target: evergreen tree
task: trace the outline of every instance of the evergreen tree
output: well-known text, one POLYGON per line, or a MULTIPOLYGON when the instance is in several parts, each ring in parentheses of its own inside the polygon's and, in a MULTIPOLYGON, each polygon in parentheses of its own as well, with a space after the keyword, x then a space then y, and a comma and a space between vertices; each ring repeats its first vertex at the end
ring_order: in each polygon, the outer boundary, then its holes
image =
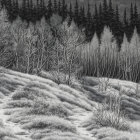
POLYGON ((26 14, 25 12, 26 8, 27 0, 23 0, 25 1, 22 1, 22 5, 19 10, 19 15, 23 21, 24 19, 25 21, 25 14, 26 14))
POLYGON ((120 18, 118 6, 117 4, 116 7, 115 19, 117 23, 120 23, 120 18))
POLYGON ((39 20, 40 20, 40 8, 41 10, 40 5, 40 0, 37 0, 36 3, 36 19, 39 20))
POLYGON ((28 5, 27 9, 26 13, 27 11, 27 15, 26 19, 29 24, 30 20, 32 23, 34 21, 33 12, 33 7, 34 9, 33 5, 33 1, 32 0, 28 0, 28 5))
POLYGON ((83 7, 80 7, 79 14, 79 25, 82 26, 83 18, 83 14, 82 16, 83 12, 83 7))
POLYGON ((91 31, 92 25, 92 18, 90 8, 90 4, 88 2, 88 7, 87 14, 86 19, 87 17, 86 22, 87 20, 86 29, 86 34, 89 40, 90 40, 92 36, 92 32, 94 31, 91 31))
POLYGON ((40 4, 41 8, 40 6, 41 10, 41 17, 45 15, 46 14, 46 10, 45 1, 43 0, 41 0, 40 4))
POLYGON ((104 0, 103 3, 103 19, 104 25, 108 25, 108 9, 107 0, 104 0))
POLYGON ((138 21, 138 25, 137 29, 139 34, 140 34, 140 13, 139 16, 138 21))
POLYGON ((61 12, 62 20, 63 22, 67 17, 67 6, 65 2, 65 0, 63 0, 62 3, 62 8, 61 12))
POLYGON ((124 27, 126 27, 128 25, 127 14, 126 8, 125 7, 124 14, 124 20, 123 18, 124 27))
POLYGON ((7 0, 6 3, 5 8, 7 9, 8 15, 8 19, 11 23, 13 20, 13 7, 12 0, 7 0))
POLYGON ((132 36, 132 33, 134 29, 135 25, 134 27, 134 13, 133 4, 131 2, 130 14, 130 18, 129 31, 129 40, 132 36))
POLYGON ((69 12, 69 20, 68 23, 70 27, 73 17, 72 5, 70 1, 69 12))
POLYGON ((14 20, 18 17, 19 9, 19 5, 18 0, 13 0, 13 5, 12 3, 13 7, 12 5, 13 9, 13 20, 14 20))
POLYGON ((86 26, 86 21, 85 10, 84 6, 82 6, 80 7, 79 16, 79 22, 80 28, 84 29, 86 26))
POLYGON ((130 15, 130 23, 132 27, 133 25, 134 19, 134 15, 133 4, 131 2, 130 15))
POLYGON ((76 0, 74 12, 74 20, 77 25, 79 25, 79 20, 78 22, 79 18, 79 8, 78 1, 76 0))
POLYGON ((95 3, 95 10, 93 18, 93 20, 94 18, 93 23, 95 27, 95 31, 97 32, 98 35, 98 27, 99 21, 98 23, 99 19, 98 14, 97 5, 95 3))
POLYGON ((52 1, 50 0, 48 2, 47 9, 46 18, 48 19, 52 16, 53 12, 52 7, 52 1))
POLYGON ((58 14, 61 15, 61 1, 59 0, 58 5, 58 14))
POLYGON ((109 3, 108 16, 109 20, 108 18, 109 23, 108 23, 111 29, 114 24, 114 10, 112 4, 112 0, 110 0, 109 3))
POLYGON ((113 31, 115 36, 117 40, 117 42, 120 48, 120 46, 122 41, 123 35, 123 31, 122 24, 121 24, 119 10, 118 5, 116 5, 115 19, 115 26, 113 27, 113 31))
POLYGON ((137 27, 138 27, 138 12, 136 3, 135 2, 134 11, 134 26, 137 27))
POLYGON ((99 26, 98 31, 98 36, 101 37, 101 34, 104 28, 103 15, 103 11, 102 4, 100 2, 99 9, 99 19, 98 28, 99 26))
POLYGON ((57 2, 58 1, 54 0, 53 9, 54 13, 57 13, 58 11, 57 2))
POLYGON ((123 19, 123 28, 125 35, 127 35, 128 38, 129 30, 128 32, 129 26, 129 25, 127 17, 127 12, 125 7, 123 19))

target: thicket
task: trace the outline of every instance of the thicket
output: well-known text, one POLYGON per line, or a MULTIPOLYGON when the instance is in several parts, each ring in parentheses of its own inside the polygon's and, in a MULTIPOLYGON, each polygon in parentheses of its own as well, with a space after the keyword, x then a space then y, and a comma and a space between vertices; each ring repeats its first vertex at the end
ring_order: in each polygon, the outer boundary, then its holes
POLYGON ((119 48, 117 41, 114 36, 111 29, 107 26, 105 26, 100 39, 99 38, 96 33, 94 35, 90 43, 86 41, 86 36, 76 25, 73 20, 70 25, 68 20, 63 21, 61 17, 56 14, 51 17, 49 21, 43 18, 35 24, 24 21, 24 22, 19 18, 12 23, 9 23, 6 10, 1 10, 0 15, 0 65, 5 67, 26 73, 39 74, 42 70, 49 71, 55 71, 59 76, 61 72, 66 77, 63 77, 68 85, 70 84, 72 76, 77 76, 87 75, 101 77, 108 77, 117 78, 139 82, 140 76, 140 38, 136 28, 135 29, 130 42, 127 38, 125 33, 122 41, 121 48, 119 48))
POLYGON ((96 34, 96 32, 91 42, 84 46, 83 49, 84 50, 82 56, 84 73, 87 75, 91 75, 101 77, 109 77, 122 79, 129 80, 137 82, 139 82, 140 74, 140 70, 139 72, 140 66, 140 38, 136 28, 135 29, 131 39, 129 43, 128 39, 124 33, 123 41, 120 49, 118 46, 110 28, 106 26, 101 36, 101 43, 99 40, 96 34))
POLYGON ((42 70, 51 71, 55 71, 59 74, 64 73, 66 82, 70 85, 70 81, 72 74, 76 73, 80 65, 79 53, 78 51, 84 39, 84 35, 80 32, 74 22, 69 26, 67 20, 61 24, 62 18, 57 15, 53 15, 49 22, 46 22, 45 18, 35 24, 24 22, 19 18, 14 22, 12 24, 6 20, 7 18, 6 10, 2 10, 0 13, 0 20, 1 18, 0 27, 1 27, 0 34, 0 41, 1 46, 0 55, 1 59, 0 60, 0 65, 8 68, 27 73, 39 74, 42 70))

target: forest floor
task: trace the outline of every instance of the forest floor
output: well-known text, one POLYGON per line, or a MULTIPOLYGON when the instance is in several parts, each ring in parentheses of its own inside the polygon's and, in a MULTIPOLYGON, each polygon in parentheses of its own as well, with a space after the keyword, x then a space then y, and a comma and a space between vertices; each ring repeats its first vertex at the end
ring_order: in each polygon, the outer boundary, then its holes
MULTIPOLYGON (((93 127, 94 123, 94 119, 92 120, 94 115, 94 111, 97 106, 101 104, 101 100, 106 97, 106 94, 98 91, 99 86, 101 81, 95 78, 88 77, 84 78, 85 83, 80 85, 74 85, 73 88, 63 84, 59 85, 51 80, 43 78, 33 75, 24 74, 2 68, 0 68, 0 140, 99 140, 126 140, 139 140, 140 134, 140 116, 138 112, 140 104, 140 98, 139 94, 135 95, 136 93, 136 84, 132 82, 110 79, 110 87, 105 91, 112 92, 117 94, 121 84, 121 89, 125 92, 124 97, 124 102, 127 103, 126 106, 127 110, 132 111, 130 114, 131 121, 128 122, 131 124, 131 130, 127 131, 117 130, 111 127, 93 127)), ((101 79, 105 82, 109 82, 105 79, 101 79)))

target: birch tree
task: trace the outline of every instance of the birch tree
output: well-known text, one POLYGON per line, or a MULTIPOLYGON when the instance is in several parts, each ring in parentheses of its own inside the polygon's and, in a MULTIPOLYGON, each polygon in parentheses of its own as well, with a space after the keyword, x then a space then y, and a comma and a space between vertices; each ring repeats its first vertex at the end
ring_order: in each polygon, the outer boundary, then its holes
POLYGON ((74 22, 73 22, 69 27, 67 22, 64 22, 62 26, 60 27, 59 31, 59 35, 58 39, 61 50, 62 56, 63 56, 62 60, 64 65, 64 70, 65 74, 69 74, 68 75, 67 81, 69 85, 70 84, 70 80, 71 80, 72 73, 76 72, 76 70, 79 64, 80 64, 80 60, 79 59, 80 57, 78 51, 78 47, 83 44, 83 41, 84 39, 81 33, 76 26, 74 22))
POLYGON ((117 60, 117 56, 118 50, 116 41, 109 27, 105 27, 103 32, 101 36, 100 52, 100 62, 101 76, 106 76, 111 77, 109 76, 114 76, 117 60))

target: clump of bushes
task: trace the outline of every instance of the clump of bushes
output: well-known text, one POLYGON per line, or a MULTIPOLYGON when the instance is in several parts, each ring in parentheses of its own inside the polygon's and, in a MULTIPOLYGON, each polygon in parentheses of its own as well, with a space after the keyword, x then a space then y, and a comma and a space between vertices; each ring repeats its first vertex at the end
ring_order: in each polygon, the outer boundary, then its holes
POLYGON ((30 111, 31 114, 42 115, 55 116, 64 117, 62 118, 67 117, 70 115, 70 111, 61 103, 60 103, 56 100, 51 100, 47 101, 41 98, 39 99, 37 99, 35 100, 33 105, 30 111))
POLYGON ((109 100, 106 100, 108 101, 100 105, 98 105, 98 108, 97 106, 94 112, 94 115, 93 120, 97 126, 106 127, 111 127, 116 129, 119 130, 127 131, 130 130, 129 122, 128 118, 127 118, 125 113, 121 110, 121 98, 117 96, 114 95, 110 96, 109 100))

